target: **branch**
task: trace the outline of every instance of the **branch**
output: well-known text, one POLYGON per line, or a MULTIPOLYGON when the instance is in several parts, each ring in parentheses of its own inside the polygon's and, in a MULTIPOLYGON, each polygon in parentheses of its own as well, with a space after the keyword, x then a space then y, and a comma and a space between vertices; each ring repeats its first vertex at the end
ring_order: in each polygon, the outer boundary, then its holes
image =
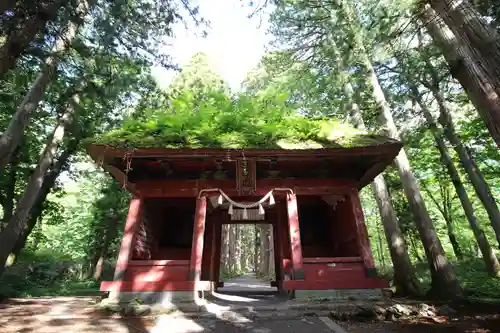
POLYGON ((422 185, 424 189, 427 193, 431 199, 435 204, 440 212, 445 216, 445 211, 444 213, 443 207, 440 206, 436 198, 432 194, 427 186, 425 182, 421 182, 422 185))

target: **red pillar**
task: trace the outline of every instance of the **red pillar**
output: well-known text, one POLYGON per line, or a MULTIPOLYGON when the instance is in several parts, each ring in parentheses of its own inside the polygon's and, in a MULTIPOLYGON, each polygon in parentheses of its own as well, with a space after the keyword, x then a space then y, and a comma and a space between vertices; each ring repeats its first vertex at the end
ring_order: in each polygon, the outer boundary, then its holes
POLYGON ((287 194, 288 227, 290 238, 290 246, 291 258, 293 270, 293 280, 304 280, 303 262, 302 249, 301 244, 299 224, 298 213, 297 199, 295 194, 287 194))
POLYGON ((128 264, 133 252, 134 242, 138 229, 140 225, 140 219, 143 202, 142 198, 135 198, 131 200, 127 217, 122 238, 121 246, 116 265, 115 269, 114 280, 117 281, 122 281, 124 278, 126 270, 127 270, 128 264))
POLYGON ((370 244, 363 213, 359 196, 359 192, 355 189, 352 189, 349 194, 349 203, 355 219, 357 236, 357 240, 359 251, 364 263, 365 270, 367 277, 376 277, 377 275, 373 257, 370 244))
POLYGON ((206 218, 206 214, 207 202, 206 197, 202 197, 197 199, 196 204, 196 210, 194 220, 193 236, 192 243, 190 263, 189 276, 189 280, 194 281, 200 281, 203 252, 204 236, 206 218))

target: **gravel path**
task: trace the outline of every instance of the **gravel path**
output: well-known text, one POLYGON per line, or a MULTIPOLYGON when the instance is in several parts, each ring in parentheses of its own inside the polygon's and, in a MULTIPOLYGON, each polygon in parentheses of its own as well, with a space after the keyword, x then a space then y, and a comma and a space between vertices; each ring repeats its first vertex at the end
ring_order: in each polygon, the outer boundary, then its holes
POLYGON ((224 287, 218 289, 218 292, 224 294, 224 293, 239 292, 270 292, 277 291, 277 287, 271 287, 270 282, 263 281, 256 278, 255 273, 249 273, 244 275, 232 278, 224 282, 224 287))

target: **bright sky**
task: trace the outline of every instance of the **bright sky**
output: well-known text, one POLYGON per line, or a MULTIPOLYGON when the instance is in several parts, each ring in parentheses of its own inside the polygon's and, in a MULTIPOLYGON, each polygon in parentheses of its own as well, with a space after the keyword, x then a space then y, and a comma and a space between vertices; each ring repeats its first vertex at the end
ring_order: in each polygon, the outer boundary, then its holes
MULTIPOLYGON (((245 78, 248 72, 254 69, 265 52, 266 46, 272 38, 267 35, 267 16, 263 15, 249 19, 248 15, 253 12, 258 1, 242 0, 200 0, 200 15, 211 23, 207 37, 197 36, 195 27, 187 31, 183 25, 179 25, 174 29, 175 37, 173 41, 173 46, 168 49, 174 61, 181 66, 189 61, 194 53, 203 52, 207 54, 215 71, 219 73, 229 84, 235 90, 239 88, 241 83, 245 78)), ((168 85, 174 74, 162 68, 154 68, 153 73, 163 87, 168 85)))

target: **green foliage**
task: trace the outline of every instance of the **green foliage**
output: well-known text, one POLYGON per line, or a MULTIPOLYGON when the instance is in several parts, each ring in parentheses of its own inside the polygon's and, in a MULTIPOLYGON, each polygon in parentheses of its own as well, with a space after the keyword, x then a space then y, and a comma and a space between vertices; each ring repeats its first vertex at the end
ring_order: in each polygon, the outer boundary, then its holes
POLYGON ((213 91, 202 101, 195 99, 191 93, 187 91, 175 99, 170 101, 170 107, 162 110, 149 110, 146 119, 130 119, 125 121, 123 127, 101 136, 90 142, 132 148, 146 147, 191 148, 213 147, 222 148, 283 148, 288 149, 367 146, 380 144, 391 140, 381 136, 371 135, 363 131, 357 130, 339 122, 323 118, 312 119, 298 115, 286 105, 282 94, 270 97, 262 96, 254 96, 242 93, 231 97, 220 91, 213 91), (194 103, 198 103, 194 112, 194 103))
POLYGON ((13 266, 6 270, 0 281, 0 299, 7 297, 28 297, 51 296, 74 296, 99 294, 99 287, 97 282, 92 280, 86 279, 84 272, 86 266, 84 262, 80 261, 71 260, 64 256, 45 251, 36 253, 30 252, 23 252, 20 257, 19 261, 13 266))
MULTIPOLYGON (((467 260, 469 261, 456 262, 454 265, 458 276, 464 289, 465 295, 471 297, 500 299, 500 281, 499 279, 487 276, 484 271, 484 263, 480 260, 467 260)), ((428 271, 424 265, 417 265, 417 274, 420 281, 427 285, 430 283, 430 276, 428 271)))

